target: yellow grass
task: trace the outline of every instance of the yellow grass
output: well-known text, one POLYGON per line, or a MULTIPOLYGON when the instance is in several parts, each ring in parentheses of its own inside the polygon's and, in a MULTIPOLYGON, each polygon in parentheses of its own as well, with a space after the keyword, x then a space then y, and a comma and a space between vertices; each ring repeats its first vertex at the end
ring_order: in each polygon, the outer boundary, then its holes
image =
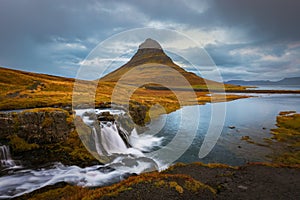
MULTIPOLYGON (((96 106, 104 102, 111 102, 111 98, 116 86, 116 82, 111 82, 99 81, 97 86, 93 87, 98 81, 76 81, 77 92, 73 93, 73 89, 75 81, 74 79, 19 71, 3 68, 0 67, 0 110, 20 109, 27 108, 44 107, 72 105, 72 98, 73 94, 77 94, 77 103, 82 103, 92 101, 87 97, 95 97, 94 101, 96 106)), ((215 102, 231 100, 245 97, 246 96, 229 95, 231 96, 217 95, 207 96, 208 92, 181 91, 157 90, 146 89, 143 87, 137 88, 129 98, 124 98, 128 92, 133 90, 134 86, 124 84, 122 85, 118 84, 118 103, 127 104, 131 100, 138 102, 145 105, 149 108, 156 104, 162 105, 165 109, 167 113, 174 111, 184 105, 189 105, 202 104, 208 102, 215 102), (184 98, 180 103, 175 95, 182 97, 188 97, 194 95, 196 98, 184 98)))

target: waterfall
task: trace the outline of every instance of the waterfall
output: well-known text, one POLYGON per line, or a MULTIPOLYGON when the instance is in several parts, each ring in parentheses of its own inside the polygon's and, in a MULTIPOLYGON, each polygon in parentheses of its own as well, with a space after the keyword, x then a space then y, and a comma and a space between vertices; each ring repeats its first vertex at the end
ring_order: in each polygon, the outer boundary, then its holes
POLYGON ((127 151, 127 147, 125 143, 121 137, 118 131, 117 127, 115 123, 110 123, 110 122, 106 124, 101 124, 102 128, 99 134, 95 128, 93 128, 93 137, 94 135, 96 149, 98 154, 103 155, 104 151, 105 152, 109 155, 111 155, 115 153, 119 153, 121 154, 126 152, 127 151))
MULTIPOLYGON (((87 187, 97 187, 117 182, 132 174, 138 174, 152 171, 159 170, 161 165, 160 161, 143 153, 144 150, 150 151, 154 146, 160 146, 162 139, 151 135, 138 134, 135 128, 129 132, 125 129, 121 127, 120 123, 107 121, 103 122, 96 121, 90 117, 89 113, 100 113, 99 109, 95 111, 83 110, 77 113, 92 130, 92 141, 86 144, 91 145, 92 152, 96 151, 101 159, 103 158, 105 164, 81 168, 77 166, 65 166, 60 163, 55 163, 53 167, 39 168, 38 169, 12 170, 11 174, 0 177, 0 199, 14 198, 23 194, 28 193, 46 186, 61 182, 66 182, 75 185, 87 187), (89 112, 87 116, 83 114, 89 112)), ((16 165, 17 161, 12 160, 8 146, 0 146, 0 153, 1 167, 18 168, 23 166, 16 165)))
POLYGON ((0 147, 0 155, 1 167, 6 167, 4 168, 9 167, 13 167, 17 166, 15 162, 11 157, 9 146, 3 145, 1 146, 0 147))
POLYGON ((93 127, 92 131, 93 137, 95 144, 96 150, 98 154, 99 155, 104 155, 104 153, 101 147, 99 139, 98 134, 95 127, 93 127))

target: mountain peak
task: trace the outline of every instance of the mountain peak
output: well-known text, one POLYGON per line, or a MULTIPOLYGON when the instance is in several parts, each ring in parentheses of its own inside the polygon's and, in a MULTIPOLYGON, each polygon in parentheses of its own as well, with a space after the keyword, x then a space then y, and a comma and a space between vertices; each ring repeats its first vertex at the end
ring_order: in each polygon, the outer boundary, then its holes
POLYGON ((174 65, 173 61, 166 55, 161 46, 158 42, 150 38, 147 38, 143 43, 139 45, 139 47, 137 51, 131 59, 126 65, 127 66, 133 66, 145 64, 150 63, 165 64, 170 65, 174 65))
POLYGON ((162 49, 161 45, 156 41, 150 38, 147 38, 140 46, 139 44, 139 49, 162 49))
MULTIPOLYGON (((131 84, 142 85, 145 83, 153 83, 154 80, 162 80, 167 83, 171 83, 175 86, 179 87, 183 85, 181 74, 191 85, 205 85, 207 80, 206 81, 202 78, 193 73, 185 71, 184 69, 175 64, 172 60, 164 51, 161 45, 156 41, 148 37, 141 45, 140 43, 138 50, 128 62, 119 68, 112 72, 101 78, 102 81, 114 82, 118 82, 122 77, 122 83, 127 83, 131 84)), ((219 84, 215 82, 211 83, 219 84)))

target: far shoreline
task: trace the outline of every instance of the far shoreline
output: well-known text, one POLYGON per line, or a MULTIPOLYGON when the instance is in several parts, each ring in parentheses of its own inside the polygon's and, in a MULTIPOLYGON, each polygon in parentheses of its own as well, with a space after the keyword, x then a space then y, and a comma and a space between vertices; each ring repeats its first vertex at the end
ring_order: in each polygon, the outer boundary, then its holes
MULTIPOLYGON (((219 93, 256 93, 275 94, 300 94, 300 90, 272 90, 246 89, 219 89, 193 88, 169 88, 158 86, 146 86, 145 88, 149 90, 162 90, 181 91, 191 91, 200 92, 219 93)), ((250 88, 257 88, 255 87, 251 87, 245 86, 243 87, 250 88)))
MULTIPOLYGON (((270 94, 300 94, 300 90, 256 90, 250 89, 252 90, 225 90, 226 93, 258 93, 263 94, 261 93, 270 94)), ((215 91, 213 92, 217 92, 219 91, 215 91)))

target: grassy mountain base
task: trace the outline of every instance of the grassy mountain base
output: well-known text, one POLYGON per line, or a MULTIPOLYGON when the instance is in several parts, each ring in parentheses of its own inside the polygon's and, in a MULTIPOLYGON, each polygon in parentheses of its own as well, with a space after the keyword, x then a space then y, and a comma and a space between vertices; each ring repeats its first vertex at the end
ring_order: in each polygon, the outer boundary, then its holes
MULTIPOLYGON (((43 107, 71 107, 72 103, 73 88, 75 80, 70 78, 66 78, 34 73, 25 72, 3 68, 0 68, 0 110, 10 110, 43 107)), ((176 96, 171 90, 153 90, 142 87, 136 90, 130 98, 132 100, 140 103, 149 107, 156 104, 161 104, 169 112, 174 111, 180 107, 176 96)), ((246 96, 232 95, 215 95, 209 96, 207 92, 195 92, 197 98, 186 100, 183 105, 190 105, 201 104, 213 101, 223 101, 232 100, 245 97, 246 96)), ((95 105, 99 106, 105 102, 110 102, 112 93, 115 87, 116 83, 112 82, 107 82, 100 80, 95 92, 95 105)), ((86 101, 85 97, 90 96, 93 91, 94 81, 77 81, 76 83, 81 91, 79 95, 82 96, 82 104, 86 101)), ((120 96, 134 86, 127 85, 123 85, 120 92, 120 96)), ((178 91, 179 95, 185 95, 193 93, 195 91, 178 91)), ((127 99, 124 103, 128 103, 127 99)))

